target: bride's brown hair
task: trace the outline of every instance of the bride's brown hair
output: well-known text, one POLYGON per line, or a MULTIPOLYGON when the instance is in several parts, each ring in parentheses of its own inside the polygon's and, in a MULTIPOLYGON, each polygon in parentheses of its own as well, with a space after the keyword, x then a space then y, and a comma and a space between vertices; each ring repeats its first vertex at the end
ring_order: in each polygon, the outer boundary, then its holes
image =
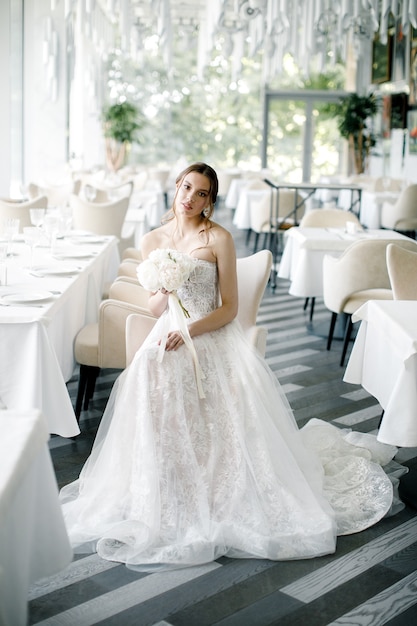
MULTIPOLYGON (((205 176, 210 181, 209 200, 209 205, 201 214, 205 229, 209 225, 208 222, 213 214, 218 192, 218 179, 215 170, 207 164, 202 162, 197 162, 190 165, 181 172, 176 179, 176 184, 177 190, 185 177, 192 172, 196 172, 205 176)), ((175 217, 175 202, 177 191, 176 191, 172 205, 163 221, 163 222, 167 222, 175 217)))

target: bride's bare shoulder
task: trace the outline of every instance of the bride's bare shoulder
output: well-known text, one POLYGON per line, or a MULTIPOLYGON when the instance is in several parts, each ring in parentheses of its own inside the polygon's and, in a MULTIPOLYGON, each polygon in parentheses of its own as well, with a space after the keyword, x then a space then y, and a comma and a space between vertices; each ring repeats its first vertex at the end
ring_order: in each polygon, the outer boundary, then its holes
POLYGON ((167 247, 167 242, 169 239, 169 237, 166 226, 164 225, 148 232, 142 237, 141 242, 141 250, 145 259, 152 250, 161 247, 167 247))

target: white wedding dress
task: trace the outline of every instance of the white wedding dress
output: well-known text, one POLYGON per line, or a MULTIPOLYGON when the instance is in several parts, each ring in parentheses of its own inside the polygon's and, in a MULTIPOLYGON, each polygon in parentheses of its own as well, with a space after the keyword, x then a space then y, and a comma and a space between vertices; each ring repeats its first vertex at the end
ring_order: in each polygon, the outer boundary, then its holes
MULTIPOLYGON (((164 353, 162 363, 158 357, 158 343, 163 326, 170 323, 170 311, 165 311, 131 364, 117 380, 105 411, 92 452, 77 481, 61 489, 61 500, 71 542, 78 551, 96 550, 102 558, 121 562, 140 570, 187 566, 209 562, 221 556, 266 558, 276 560, 312 557, 335 552, 336 535, 361 531, 380 520, 390 508, 393 496, 392 483, 380 465, 390 461, 397 449, 376 442, 375 438, 368 436, 349 442, 358 434, 348 433, 319 420, 311 420, 300 432, 287 401, 274 374, 246 340, 237 320, 220 329, 194 338, 193 342, 203 376, 204 399, 199 397, 192 353, 186 346, 164 353)), ((217 267, 214 263, 199 259, 192 275, 177 292, 192 319, 204 316, 218 305, 217 267)))

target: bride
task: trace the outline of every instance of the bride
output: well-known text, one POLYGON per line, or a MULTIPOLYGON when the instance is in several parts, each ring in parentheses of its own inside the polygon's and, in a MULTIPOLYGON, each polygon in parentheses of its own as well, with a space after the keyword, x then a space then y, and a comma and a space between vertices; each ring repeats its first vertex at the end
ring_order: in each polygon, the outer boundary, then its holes
POLYGON ((192 271, 176 292, 189 317, 174 315, 174 295, 164 287, 150 293, 149 307, 159 319, 142 347, 115 383, 90 456, 76 481, 62 489, 60 496, 71 542, 78 551, 95 550, 102 558, 126 563, 129 567, 147 571, 206 563, 224 555, 237 558, 301 559, 335 552, 336 536, 360 531, 379 521, 389 510, 393 499, 393 485, 381 467, 390 461, 397 449, 379 444, 369 435, 357 441, 357 433, 348 433, 315 418, 299 431, 290 407, 272 371, 245 338, 236 318, 238 303, 235 248, 231 234, 211 219, 218 190, 216 171, 204 163, 194 163, 179 174, 172 208, 162 226, 145 234, 140 247, 145 260, 158 250, 177 258, 192 259, 192 271))

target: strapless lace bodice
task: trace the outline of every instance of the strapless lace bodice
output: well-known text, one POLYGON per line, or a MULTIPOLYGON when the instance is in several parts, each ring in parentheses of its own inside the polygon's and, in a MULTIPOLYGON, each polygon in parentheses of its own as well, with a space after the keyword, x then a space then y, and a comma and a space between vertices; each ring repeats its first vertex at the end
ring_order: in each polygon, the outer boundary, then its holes
POLYGON ((217 268, 216 264, 205 260, 196 259, 196 265, 188 280, 178 289, 178 296, 190 315, 190 319, 197 319, 206 315, 215 309, 218 305, 218 283, 217 268))

